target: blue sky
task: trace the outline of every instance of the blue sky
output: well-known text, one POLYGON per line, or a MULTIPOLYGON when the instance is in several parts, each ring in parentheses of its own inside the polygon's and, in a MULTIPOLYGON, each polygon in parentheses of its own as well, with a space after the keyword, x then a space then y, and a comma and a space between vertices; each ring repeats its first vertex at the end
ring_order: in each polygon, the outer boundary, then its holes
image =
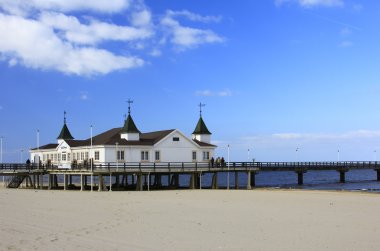
POLYGON ((380 152, 380 73, 380 28, 380 4, 376 1, 321 0, 191 1, 106 0, 82 1, 34 0, 25 2, 8 0, 0 0, 0 134, 3 138, 3 162, 20 161, 21 150, 36 146, 36 131, 40 130, 40 144, 55 142, 63 123, 63 111, 67 110, 68 126, 76 139, 88 138, 90 125, 94 126, 94 134, 123 125, 123 117, 127 110, 127 98, 133 99, 132 115, 139 129, 144 132, 176 128, 188 135, 193 131, 199 116, 197 103, 205 103, 203 118, 212 133, 212 141, 218 145, 217 155, 226 156, 227 145, 231 144, 231 160, 244 161, 249 157, 261 161, 296 161, 338 160, 338 149, 340 160, 375 160, 380 152))

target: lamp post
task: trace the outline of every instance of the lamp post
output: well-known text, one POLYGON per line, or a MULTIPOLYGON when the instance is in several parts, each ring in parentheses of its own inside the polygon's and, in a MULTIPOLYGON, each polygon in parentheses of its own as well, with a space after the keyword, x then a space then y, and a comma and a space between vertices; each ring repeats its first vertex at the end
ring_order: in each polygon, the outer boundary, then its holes
POLYGON ((20 161, 21 164, 23 161, 23 153, 24 149, 22 148, 21 147, 20 161))
POLYGON ((118 144, 120 143, 117 142, 115 143, 116 147, 116 171, 118 171, 118 167, 119 155, 121 158, 121 154, 120 152, 120 156, 118 150, 118 144))
POLYGON ((299 149, 297 146, 296 151, 296 162, 299 162, 298 155, 299 149))
POLYGON ((0 162, 2 165, 3 161, 3 136, 1 136, 0 139, 0 162))
POLYGON ((250 161, 250 149, 248 147, 247 160, 249 163, 250 161))
POLYGON ((229 179, 230 178, 229 175, 230 159, 230 146, 228 143, 227 149, 228 147, 227 158, 227 171, 228 169, 227 176, 227 190, 229 190, 229 182, 230 184, 229 179))
POLYGON ((90 143, 90 160, 91 176, 91 193, 93 190, 93 155, 92 151, 93 143, 93 127, 91 124, 90 129, 90 140, 91 138, 90 143))
POLYGON ((378 151, 374 150, 374 161, 377 162, 377 152, 378 151))
POLYGON ((340 160, 340 150, 338 148, 337 153, 337 159, 339 163, 340 160))

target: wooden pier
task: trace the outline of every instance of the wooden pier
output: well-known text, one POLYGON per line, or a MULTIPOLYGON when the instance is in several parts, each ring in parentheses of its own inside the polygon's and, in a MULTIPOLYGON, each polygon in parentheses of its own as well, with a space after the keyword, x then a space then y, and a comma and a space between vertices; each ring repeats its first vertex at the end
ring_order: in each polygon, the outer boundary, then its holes
MULTIPOLYGON (((220 173, 234 174, 235 180, 235 189, 239 189, 239 181, 238 177, 245 176, 247 180, 247 185, 243 188, 252 189, 255 185, 255 177, 259 172, 278 171, 290 171, 295 173, 300 186, 304 184, 303 177, 305 173, 309 171, 334 170, 338 172, 340 182, 345 183, 345 175, 348 171, 358 169, 371 169, 377 172, 376 179, 380 182, 380 162, 362 161, 350 161, 348 162, 232 162, 221 165, 206 163, 186 163, 182 162, 160 163, 108 163, 89 165, 72 165, 70 169, 59 168, 58 166, 52 165, 17 164, 13 163, 0 164, 0 176, 12 176, 11 180, 7 185, 8 188, 18 188, 22 183, 26 187, 37 189, 65 189, 96 190, 100 191, 116 189, 121 190, 135 190, 139 191, 163 188, 162 181, 163 176, 167 178, 168 188, 175 189, 183 188, 196 189, 202 189, 202 176, 208 173, 212 175, 211 182, 206 188, 216 189, 220 188, 218 178, 220 173), (189 180, 188 184, 180 184, 179 175, 184 175, 189 176, 189 180), (79 186, 73 185, 73 176, 79 180, 79 186), (105 181, 106 177, 109 181, 107 185, 105 181), (59 186, 59 180, 64 181, 59 186), (46 183, 47 176, 47 184, 44 184, 44 179, 46 183)), ((230 189, 230 178, 225 188, 230 189)))

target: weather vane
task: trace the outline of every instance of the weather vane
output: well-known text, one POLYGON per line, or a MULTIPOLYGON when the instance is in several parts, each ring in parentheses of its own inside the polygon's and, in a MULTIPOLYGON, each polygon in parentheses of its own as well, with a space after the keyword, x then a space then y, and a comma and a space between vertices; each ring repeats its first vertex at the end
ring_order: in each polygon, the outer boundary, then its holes
POLYGON ((202 115, 202 107, 206 106, 204 105, 206 104, 202 104, 201 101, 198 106, 199 106, 200 110, 199 109, 200 113, 200 118, 202 115))
POLYGON ((128 115, 130 115, 130 106, 133 102, 133 100, 129 99, 126 101, 128 104, 128 115))

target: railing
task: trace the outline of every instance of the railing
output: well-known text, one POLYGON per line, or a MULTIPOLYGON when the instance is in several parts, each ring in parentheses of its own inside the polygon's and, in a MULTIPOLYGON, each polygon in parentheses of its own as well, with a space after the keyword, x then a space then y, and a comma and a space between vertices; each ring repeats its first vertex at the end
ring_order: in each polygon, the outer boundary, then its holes
MULTIPOLYGON (((236 162, 213 164, 206 162, 150 162, 118 163, 97 163, 92 165, 88 164, 72 164, 68 170, 89 171, 101 171, 124 172, 130 171, 169 172, 174 171, 178 172, 207 171, 242 171, 246 170, 263 171, 273 171, 324 170, 340 170, 363 169, 380 169, 380 162, 374 161, 342 161, 340 162, 236 162)), ((43 171, 66 170, 58 165, 32 164, 4 163, 0 165, 0 172, 13 171, 43 171)))

